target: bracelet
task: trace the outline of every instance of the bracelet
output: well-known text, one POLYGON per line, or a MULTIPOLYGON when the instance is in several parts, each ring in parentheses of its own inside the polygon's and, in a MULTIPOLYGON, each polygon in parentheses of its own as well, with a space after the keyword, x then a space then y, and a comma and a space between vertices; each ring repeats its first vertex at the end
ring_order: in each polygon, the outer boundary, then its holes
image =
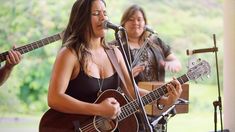
POLYGON ((157 108, 160 110, 164 110, 162 109, 166 106, 161 104, 160 104, 158 99, 157 101, 157 108))

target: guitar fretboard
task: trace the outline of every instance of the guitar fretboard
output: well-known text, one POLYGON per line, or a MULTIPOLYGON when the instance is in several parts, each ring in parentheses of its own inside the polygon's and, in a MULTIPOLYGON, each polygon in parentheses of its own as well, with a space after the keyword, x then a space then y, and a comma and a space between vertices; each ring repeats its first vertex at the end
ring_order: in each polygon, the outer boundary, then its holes
MULTIPOLYGON (((167 86, 167 84, 164 84, 164 85, 157 89, 156 89, 142 97, 141 98, 143 102, 143 104, 144 106, 151 103, 156 100, 163 96, 164 95, 168 93, 167 86)), ((122 111, 120 115, 117 117, 118 121, 120 121, 126 118, 131 115, 137 111, 138 111, 139 107, 138 102, 139 101, 135 100, 121 107, 121 111, 122 111)), ((179 84, 183 84, 188 81, 189 81, 189 79, 187 75, 185 74, 180 77, 176 79, 181 83, 179 84)))
MULTIPOLYGON (((24 54, 35 49, 42 47, 56 41, 61 39, 60 33, 56 34, 52 36, 48 37, 42 39, 26 45, 13 49, 16 51, 18 51, 22 54, 24 54)), ((2 62, 6 60, 6 56, 8 55, 8 51, 1 53, 0 56, 0 62, 2 62)))

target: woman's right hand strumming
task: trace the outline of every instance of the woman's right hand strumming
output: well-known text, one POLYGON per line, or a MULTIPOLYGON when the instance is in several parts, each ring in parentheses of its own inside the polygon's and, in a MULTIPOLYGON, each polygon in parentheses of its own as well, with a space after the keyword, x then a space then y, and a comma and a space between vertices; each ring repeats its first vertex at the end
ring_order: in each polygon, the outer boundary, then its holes
POLYGON ((121 112, 120 104, 118 102, 115 98, 108 98, 104 100, 99 104, 100 106, 100 116, 102 116, 108 118, 115 119, 121 112))

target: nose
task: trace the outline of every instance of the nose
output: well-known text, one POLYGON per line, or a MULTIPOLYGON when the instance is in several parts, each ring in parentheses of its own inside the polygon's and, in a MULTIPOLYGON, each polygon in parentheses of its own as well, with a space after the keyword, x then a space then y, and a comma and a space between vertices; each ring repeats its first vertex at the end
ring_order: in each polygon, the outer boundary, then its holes
POLYGON ((101 12, 99 16, 99 19, 102 20, 106 20, 107 18, 107 17, 104 12, 101 12))

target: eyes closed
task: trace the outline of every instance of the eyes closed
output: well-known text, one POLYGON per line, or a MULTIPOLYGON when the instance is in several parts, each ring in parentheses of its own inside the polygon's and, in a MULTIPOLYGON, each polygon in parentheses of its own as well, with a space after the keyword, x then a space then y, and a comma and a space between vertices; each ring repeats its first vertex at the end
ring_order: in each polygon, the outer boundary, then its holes
POLYGON ((95 10, 97 11, 92 12, 91 15, 94 16, 100 16, 101 14, 101 13, 105 16, 107 16, 107 12, 105 11, 95 10))

